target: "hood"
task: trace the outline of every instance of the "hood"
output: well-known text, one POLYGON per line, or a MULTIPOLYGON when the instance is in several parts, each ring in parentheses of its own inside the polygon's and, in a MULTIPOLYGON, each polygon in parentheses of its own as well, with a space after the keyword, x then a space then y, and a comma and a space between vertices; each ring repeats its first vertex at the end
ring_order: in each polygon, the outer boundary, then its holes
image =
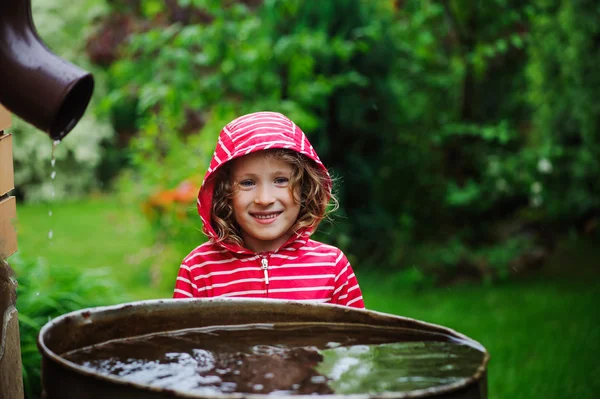
MULTIPOLYGON (((230 122, 221 130, 213 156, 198 195, 197 205, 199 214, 203 224, 205 234, 212 240, 216 240, 217 236, 210 223, 214 185, 213 177, 216 171, 226 163, 234 159, 257 151, 280 148, 294 150, 313 160, 329 176, 326 168, 322 163, 302 130, 288 118, 280 113, 270 112, 257 112, 242 116, 230 122)), ((224 247, 237 253, 250 252, 250 251, 235 245, 220 243, 224 247)), ((289 239, 294 242, 301 236, 307 238, 313 232, 306 229, 289 239)), ((329 190, 331 190, 331 180, 329 180, 329 190)))

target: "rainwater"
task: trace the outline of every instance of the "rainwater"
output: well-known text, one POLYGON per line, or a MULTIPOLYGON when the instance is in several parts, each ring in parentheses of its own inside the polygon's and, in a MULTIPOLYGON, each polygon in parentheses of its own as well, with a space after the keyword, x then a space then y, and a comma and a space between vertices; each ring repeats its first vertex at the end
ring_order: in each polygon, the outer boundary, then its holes
MULTIPOLYGON (((56 160, 55 154, 56 148, 60 142, 60 140, 54 140, 52 145, 51 160, 51 171, 50 175, 52 187, 51 199, 54 200, 55 195, 54 180, 56 176, 56 172, 55 168, 56 160)), ((53 229, 49 229, 48 236, 49 240, 52 240, 53 236, 53 229)), ((48 212, 49 217, 52 217, 53 212, 50 206, 48 212)))
POLYGON ((474 375, 483 362, 485 351, 473 343, 439 333, 426 333, 408 328, 372 326, 361 324, 291 323, 253 324, 202 327, 113 340, 65 353, 60 356, 96 373, 113 376, 127 381, 185 393, 212 395, 236 393, 277 394, 349 394, 395 392, 408 392, 446 385, 461 384, 474 375))

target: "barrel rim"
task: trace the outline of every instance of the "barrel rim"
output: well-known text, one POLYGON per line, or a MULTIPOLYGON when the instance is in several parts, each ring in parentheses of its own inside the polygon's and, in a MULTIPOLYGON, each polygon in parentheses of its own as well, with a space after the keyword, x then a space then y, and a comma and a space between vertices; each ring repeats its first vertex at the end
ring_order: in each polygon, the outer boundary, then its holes
MULTIPOLYGON (((272 306, 300 306, 337 309, 343 308, 344 312, 352 312, 365 313, 377 319, 400 320, 409 322, 432 332, 438 332, 455 338, 474 347, 483 353, 483 360, 474 374, 457 382, 406 392, 387 392, 375 394, 327 394, 318 396, 327 399, 371 399, 375 398, 390 399, 421 398, 436 394, 450 393, 477 382, 485 376, 490 355, 482 344, 469 337, 450 328, 432 323, 397 315, 366 309, 360 309, 326 303, 318 303, 290 300, 254 298, 219 298, 154 299, 129 302, 119 304, 81 309, 61 315, 47 322, 40 330, 38 335, 37 344, 42 357, 48 359, 59 366, 77 374, 120 386, 129 386, 143 391, 168 394, 173 394, 173 397, 201 399, 273 399, 274 395, 268 394, 235 393, 229 394, 209 394, 191 393, 171 388, 161 388, 125 380, 121 378, 94 372, 64 358, 53 351, 44 343, 44 338, 49 331, 67 320, 79 319, 80 321, 89 320, 91 314, 100 315, 124 310, 132 307, 153 306, 182 306, 188 303, 237 303, 260 304, 272 306)), ((298 399, 314 399, 315 395, 277 395, 298 399)))

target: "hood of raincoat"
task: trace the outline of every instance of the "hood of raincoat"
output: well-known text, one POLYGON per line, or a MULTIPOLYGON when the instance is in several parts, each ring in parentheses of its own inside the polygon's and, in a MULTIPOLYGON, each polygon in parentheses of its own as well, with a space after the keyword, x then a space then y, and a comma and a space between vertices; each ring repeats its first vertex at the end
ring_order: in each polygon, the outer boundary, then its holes
MULTIPOLYGON (((320 160, 304 133, 295 123, 282 114, 273 112, 257 112, 242 116, 230 122, 221 130, 213 156, 198 195, 197 208, 204 227, 205 234, 212 240, 216 241, 217 235, 211 224, 211 215, 214 186, 214 176, 216 171, 229 161, 257 151, 280 148, 294 150, 310 158, 329 176, 327 170, 320 160)), ((238 253, 251 252, 246 249, 235 245, 219 243, 223 247, 238 253)), ((311 231, 304 229, 293 236, 290 241, 297 240, 300 236, 309 237, 306 233, 311 231)), ((329 192, 331 193, 331 179, 329 179, 329 192)))

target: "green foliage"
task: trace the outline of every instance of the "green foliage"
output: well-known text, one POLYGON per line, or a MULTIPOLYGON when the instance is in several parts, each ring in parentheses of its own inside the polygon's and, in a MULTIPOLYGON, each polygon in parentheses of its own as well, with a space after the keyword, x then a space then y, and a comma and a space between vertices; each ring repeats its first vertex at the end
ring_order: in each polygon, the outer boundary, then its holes
MULTIPOLYGON (((178 248, 189 251, 204 242, 206 238, 201 232, 202 226, 196 211, 196 194, 211 159, 218 134, 223 125, 233 119, 233 112, 216 106, 200 133, 182 138, 177 135, 178 120, 164 119, 157 115, 149 117, 143 124, 144 132, 134 139, 131 145, 132 152, 131 161, 135 168, 123 173, 117 186, 122 197, 129 202, 142 202, 142 209, 155 229, 156 237, 160 242, 176 243, 178 248), (182 199, 176 194, 182 190, 181 182, 192 185, 192 196, 185 192, 182 199)), ((184 188, 186 192, 191 188, 184 188)))
POLYGON ((597 65, 598 11, 592 1, 572 2, 493 0, 484 5, 464 0, 441 1, 411 0, 405 2, 334 0, 324 3, 276 0, 231 2, 225 6, 214 0, 178 2, 188 14, 205 17, 170 22, 169 5, 146 0, 136 15, 144 21, 164 21, 134 33, 109 71, 111 89, 102 106, 113 115, 133 112, 132 121, 140 129, 131 146, 132 171, 123 178, 121 186, 133 196, 150 199, 148 211, 158 233, 190 248, 202 241, 193 203, 156 206, 157 193, 172 193, 184 181, 203 177, 219 130, 226 122, 246 112, 268 109, 288 114, 306 133, 340 183, 337 188, 341 206, 336 223, 322 228, 317 237, 345 249, 358 267, 407 268, 405 280, 424 285, 458 272, 486 279, 506 278, 512 273, 515 261, 540 248, 543 225, 565 230, 598 211, 599 142, 598 137, 597 65))
POLYGON ((538 150, 540 161, 538 165, 540 185, 539 202, 552 218, 563 220, 584 217, 600 208, 600 116, 600 76, 597 72, 600 55, 598 44, 600 37, 600 27, 597 22, 600 17, 600 10, 596 1, 590 0, 567 2, 539 0, 535 2, 540 12, 531 19, 533 45, 528 50, 531 61, 528 65, 529 96, 532 106, 532 120, 536 130, 531 140, 538 150))
MULTIPOLYGON (((138 192, 147 197, 156 191, 172 189, 184 179, 204 174, 216 142, 216 136, 223 125, 241 113, 264 109, 285 112, 325 147, 331 146, 326 137, 315 134, 316 130, 324 127, 319 118, 331 93, 346 87, 365 87, 367 79, 351 69, 337 71, 332 67, 338 60, 345 62, 357 54, 364 54, 368 49, 369 36, 377 34, 376 26, 360 34, 366 38, 356 41, 342 35, 327 35, 325 22, 311 30, 306 24, 322 9, 296 2, 269 2, 258 13, 252 13, 240 3, 224 9, 208 3, 215 19, 208 25, 171 26, 134 35, 128 47, 129 55, 111 66, 112 85, 117 88, 107 98, 104 105, 113 110, 133 94, 136 98, 141 131, 132 144, 132 161, 142 186, 138 192), (203 128, 191 135, 182 132, 189 111, 202 114, 203 128), (296 20, 283 26, 280 21, 284 18, 296 20)), ((169 237, 185 239, 169 221, 174 219, 168 213, 158 216, 157 230, 166 232, 169 237)), ((336 9, 327 9, 329 17, 335 17, 336 9)), ((353 2, 341 2, 337 7, 346 4, 356 8, 353 2)), ((130 179, 123 186, 131 186, 130 179)), ((195 242, 199 243, 200 238, 194 237, 195 242)))
POLYGON ((85 308, 121 302, 127 298, 116 282, 114 276, 108 268, 81 270, 77 268, 63 266, 59 264, 48 265, 42 259, 34 260, 23 259, 17 254, 10 258, 11 265, 14 269, 18 283, 17 287, 20 337, 23 366, 23 375, 25 391, 28 398, 40 397, 41 389, 40 371, 41 363, 41 357, 37 348, 37 338, 40 328, 53 318, 65 313, 85 308))
POLYGON ((78 270, 110 268, 127 289, 127 293, 143 299, 168 298, 172 296, 174 282, 183 253, 177 253, 174 248, 166 247, 156 240, 148 222, 141 213, 139 201, 125 202, 112 197, 101 196, 78 201, 47 204, 18 204, 17 228, 20 254, 27 258, 35 258, 42 257, 48 265, 60 265, 78 270), (49 240, 50 230, 53 236, 49 240))
POLYGON ((114 134, 109 123, 96 117, 94 110, 98 100, 104 93, 104 81, 103 73, 92 65, 84 55, 83 46, 90 22, 108 11, 101 0, 88 0, 74 3, 61 0, 33 1, 32 12, 36 26, 46 45, 56 54, 85 69, 93 72, 95 80, 95 92, 91 103, 81 121, 54 151, 56 161, 55 168, 51 167, 53 144, 49 137, 32 126, 15 117, 10 131, 14 133, 14 154, 15 184, 19 193, 28 201, 42 201, 53 199, 73 198, 100 187, 96 174, 105 154, 103 146, 110 142, 114 134), (51 172, 56 170, 56 179, 51 179, 51 172))

